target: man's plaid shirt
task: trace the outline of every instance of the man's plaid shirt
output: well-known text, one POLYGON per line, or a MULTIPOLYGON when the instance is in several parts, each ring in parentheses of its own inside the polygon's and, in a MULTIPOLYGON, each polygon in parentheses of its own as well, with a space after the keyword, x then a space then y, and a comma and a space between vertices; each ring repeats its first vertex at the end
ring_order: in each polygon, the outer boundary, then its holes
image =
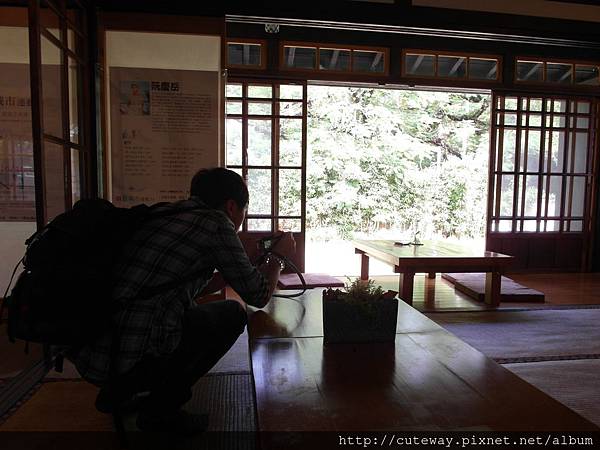
MULTIPOLYGON (((122 306, 113 319, 120 332, 120 340, 114 363, 117 373, 126 373, 145 355, 160 356, 167 355, 174 351, 181 339, 184 310, 195 306, 194 300, 212 277, 216 268, 220 272, 227 283, 250 305, 261 307, 268 302, 268 284, 265 278, 250 262, 231 221, 224 212, 207 208, 198 200, 192 197, 188 200, 167 204, 159 208, 156 212, 171 208, 182 209, 197 206, 199 209, 151 219, 138 230, 126 247, 122 258, 116 269, 116 283, 113 297, 122 306), (197 278, 166 292, 147 298, 136 298, 142 288, 149 288, 183 278, 197 272, 197 278)), ((108 378, 112 336, 112 329, 90 346, 86 346, 72 358, 82 377, 96 384, 101 384, 108 378)))

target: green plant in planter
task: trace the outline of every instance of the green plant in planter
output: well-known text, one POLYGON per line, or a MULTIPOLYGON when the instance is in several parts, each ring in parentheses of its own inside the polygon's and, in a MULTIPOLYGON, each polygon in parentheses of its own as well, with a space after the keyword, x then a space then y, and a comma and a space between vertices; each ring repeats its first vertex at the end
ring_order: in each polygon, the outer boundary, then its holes
POLYGON ((328 288, 323 293, 323 314, 324 338, 326 343, 335 342, 378 342, 393 341, 395 337, 396 324, 398 305, 396 297, 397 292, 389 290, 385 292, 380 286, 376 286, 373 280, 363 281, 357 279, 346 284, 344 290, 328 288))

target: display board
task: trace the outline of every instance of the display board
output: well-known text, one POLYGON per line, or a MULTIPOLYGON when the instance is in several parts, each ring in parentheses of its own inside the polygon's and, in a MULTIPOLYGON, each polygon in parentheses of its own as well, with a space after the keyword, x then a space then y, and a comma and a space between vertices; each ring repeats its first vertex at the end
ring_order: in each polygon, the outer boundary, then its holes
POLYGON ((112 201, 119 206, 130 206, 141 203, 149 204, 164 201, 174 201, 188 197, 191 178, 199 168, 217 166, 219 162, 219 116, 218 111, 219 73, 212 71, 201 71, 110 67, 110 108, 111 142, 110 158, 112 186, 112 201))

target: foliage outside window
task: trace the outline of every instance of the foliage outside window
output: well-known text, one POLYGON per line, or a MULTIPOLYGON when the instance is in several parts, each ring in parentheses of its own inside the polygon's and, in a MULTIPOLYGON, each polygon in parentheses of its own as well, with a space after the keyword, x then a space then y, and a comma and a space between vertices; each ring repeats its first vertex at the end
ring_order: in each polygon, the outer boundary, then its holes
POLYGON ((281 68, 289 70, 321 71, 326 72, 350 72, 370 74, 388 74, 388 50, 384 48, 376 48, 351 46, 345 47, 323 44, 301 43, 282 43, 281 68))
POLYGON ((454 79, 464 79, 482 81, 500 81, 500 57, 492 56, 479 56, 455 53, 451 54, 416 50, 405 50, 403 53, 403 59, 402 72, 403 76, 414 77, 454 79))
POLYGON ((532 58, 517 58, 516 63, 516 68, 515 81, 519 83, 531 83, 552 84, 586 86, 600 86, 600 65, 591 63, 582 63, 567 61, 549 61, 532 58))

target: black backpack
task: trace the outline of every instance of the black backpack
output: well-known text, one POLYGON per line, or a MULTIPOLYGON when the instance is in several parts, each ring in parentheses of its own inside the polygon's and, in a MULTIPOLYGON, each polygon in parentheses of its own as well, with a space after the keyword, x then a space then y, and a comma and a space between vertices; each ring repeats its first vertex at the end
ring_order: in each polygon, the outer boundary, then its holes
MULTIPOLYGON (((71 210, 57 216, 50 223, 27 239, 25 256, 22 260, 24 268, 10 294, 3 303, 2 310, 7 305, 8 313, 7 331, 10 341, 17 339, 48 344, 78 347, 91 342, 110 327, 112 317, 118 305, 112 300, 113 270, 124 246, 138 228, 149 219, 180 213, 186 210, 173 208, 158 212, 154 211, 157 206, 138 205, 131 208, 117 208, 106 199, 79 200, 71 210)), ((148 295, 172 288, 185 280, 154 287, 148 295)))

